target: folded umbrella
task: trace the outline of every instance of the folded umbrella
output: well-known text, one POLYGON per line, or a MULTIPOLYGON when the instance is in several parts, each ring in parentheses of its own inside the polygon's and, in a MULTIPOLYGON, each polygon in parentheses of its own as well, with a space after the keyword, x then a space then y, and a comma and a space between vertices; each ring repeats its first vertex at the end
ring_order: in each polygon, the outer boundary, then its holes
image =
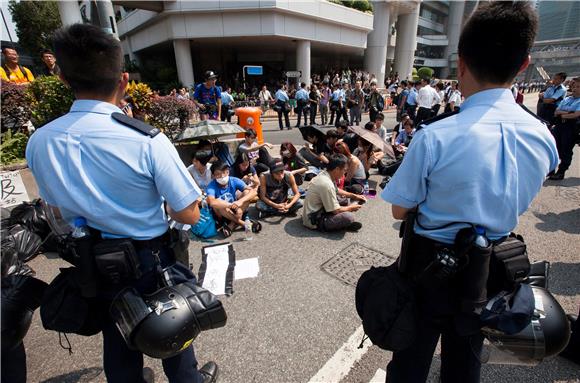
POLYGON ((176 141, 188 141, 204 139, 210 140, 225 136, 234 135, 245 132, 245 129, 234 123, 211 120, 205 120, 192 125, 179 134, 176 141))
POLYGON ((352 126, 348 128, 356 134, 373 145, 378 148, 385 153, 385 155, 393 159, 396 159, 393 149, 391 145, 385 141, 376 133, 366 129, 360 126, 352 126))

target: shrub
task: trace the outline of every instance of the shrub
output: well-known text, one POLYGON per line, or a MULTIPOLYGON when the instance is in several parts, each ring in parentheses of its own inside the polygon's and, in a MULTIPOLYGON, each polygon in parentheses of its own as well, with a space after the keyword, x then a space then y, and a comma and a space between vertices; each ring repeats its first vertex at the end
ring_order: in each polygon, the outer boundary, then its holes
POLYGON ((420 79, 429 79, 433 76, 434 72, 434 71, 432 68, 428 67, 422 67, 417 70, 417 74, 420 79))
POLYGON ((20 85, 16 85, 9 82, 3 82, 1 89, 1 111, 0 118, 1 132, 3 133, 9 130, 14 132, 25 131, 25 126, 31 117, 31 113, 30 102, 26 95, 26 87, 20 85))
POLYGON ((39 128, 51 121, 69 112, 71 106, 74 100, 74 96, 70 88, 63 83, 60 79, 55 76, 39 76, 28 87, 27 92, 32 110, 32 121, 35 127, 39 128))
POLYGON ((133 100, 133 104, 138 110, 142 111, 147 112, 151 106, 151 102, 152 90, 147 84, 143 83, 135 83, 133 80, 127 87, 126 92, 133 100))
POLYGON ((14 134, 11 130, 7 130, 6 132, 1 135, 0 154, 0 163, 3 165, 11 164, 23 161, 25 154, 26 147, 28 140, 28 135, 21 132, 15 132, 14 134))
POLYGON ((151 106, 149 110, 149 117, 148 122, 155 127, 161 130, 172 140, 174 140, 180 132, 188 126, 189 121, 196 109, 195 105, 192 101, 185 99, 180 99, 170 96, 166 96, 162 97, 159 97, 151 101, 151 106))

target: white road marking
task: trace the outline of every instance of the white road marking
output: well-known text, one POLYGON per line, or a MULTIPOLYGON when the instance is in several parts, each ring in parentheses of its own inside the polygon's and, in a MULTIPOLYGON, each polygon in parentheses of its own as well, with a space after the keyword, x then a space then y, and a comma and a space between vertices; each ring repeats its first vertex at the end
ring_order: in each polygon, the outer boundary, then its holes
POLYGON ((382 369, 378 369, 373 377, 369 382, 370 383, 384 383, 386 380, 386 371, 382 369))
POLYGON ((325 364, 317 373, 317 374, 310 379, 309 383, 338 383, 347 375, 355 363, 362 358, 372 344, 370 340, 366 340, 362 348, 358 348, 364 334, 363 326, 360 326, 348 339, 343 345, 325 364))

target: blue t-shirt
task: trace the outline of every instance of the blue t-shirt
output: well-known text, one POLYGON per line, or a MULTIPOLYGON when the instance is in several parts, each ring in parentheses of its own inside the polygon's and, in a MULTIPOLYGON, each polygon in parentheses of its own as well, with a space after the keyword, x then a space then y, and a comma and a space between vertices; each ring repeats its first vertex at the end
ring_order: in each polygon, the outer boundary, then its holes
POLYGON ((247 186, 241 179, 231 176, 230 175, 228 184, 224 187, 218 184, 216 180, 212 180, 207 187, 206 192, 208 197, 210 196, 219 199, 223 200, 229 203, 232 203, 236 201, 236 192, 245 190, 247 186))
MULTIPOLYGON (((405 99, 405 103, 407 100, 405 98, 408 97, 409 93, 409 91, 408 89, 404 89, 400 94, 399 99, 400 100, 399 103, 401 103, 403 99, 405 99)), ((402 106, 404 105, 399 105, 402 106)))
POLYGON ((207 88, 203 82, 197 86, 194 92, 194 99, 203 104, 210 104, 217 105, 217 100, 221 98, 221 92, 219 87, 215 87, 207 88))

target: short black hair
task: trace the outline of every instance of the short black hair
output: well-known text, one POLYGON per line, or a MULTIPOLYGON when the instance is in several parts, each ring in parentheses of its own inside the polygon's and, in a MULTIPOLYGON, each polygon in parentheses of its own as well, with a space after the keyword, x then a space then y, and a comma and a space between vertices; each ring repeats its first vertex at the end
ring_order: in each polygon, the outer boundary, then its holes
POLYGON ((556 73, 556 77, 557 76, 562 79, 562 81, 566 80, 567 76, 567 73, 563 72, 558 72, 560 73, 556 73))
POLYGON ((378 118, 379 119, 383 121, 384 121, 385 117, 383 113, 381 112, 380 112, 376 115, 375 120, 375 122, 378 118))
POLYGON ((54 54, 52 50, 48 49, 43 49, 40 54, 41 58, 46 54, 50 54, 54 56, 54 54))
POLYGON ((370 121, 365 124, 364 129, 372 131, 375 128, 374 121, 370 121))
POLYGON ((209 161, 211 159, 212 155, 211 151, 201 150, 196 152, 195 152, 192 158, 198 161, 204 165, 206 165, 209 161))
POLYGON ((211 166, 210 170, 213 175, 216 171, 222 171, 229 170, 229 166, 227 163, 220 161, 214 162, 211 166))
POLYGON ((326 132, 326 138, 338 138, 338 133, 336 129, 331 129, 326 132))
POLYGON ((486 3, 481 3, 468 20, 461 34, 458 46, 458 55, 463 60, 470 70, 480 81, 498 84, 511 82, 528 56, 535 39, 538 27, 538 16, 529 2, 521 1, 495 1, 486 3))
POLYGON ((349 124, 347 120, 341 120, 338 125, 337 128, 339 127, 342 128, 347 129, 349 124))
POLYGON ((405 87, 408 85, 408 84, 407 80, 402 80, 400 84, 400 86, 405 87))
POLYGON ((15 45, 9 43, 2 46, 2 53, 5 54, 6 49, 11 49, 16 51, 15 45))
POLYGON ((303 88, 307 86, 306 85, 303 81, 301 84, 300 82, 300 86, 303 88))
POLYGON ((347 157, 342 154, 341 154, 335 153, 337 154, 334 154, 330 157, 329 162, 326 167, 328 171, 331 171, 337 168, 341 168, 346 167, 348 161, 347 157))
POLYGON ((249 129, 245 131, 244 136, 246 137, 250 137, 255 138, 257 135, 255 131, 256 130, 250 129, 249 129))
POLYGON ((123 65, 123 53, 119 41, 98 27, 88 24, 74 24, 57 30, 54 34, 52 39, 55 54, 63 77, 75 93, 87 91, 97 95, 109 96, 113 93, 118 85, 123 65))

